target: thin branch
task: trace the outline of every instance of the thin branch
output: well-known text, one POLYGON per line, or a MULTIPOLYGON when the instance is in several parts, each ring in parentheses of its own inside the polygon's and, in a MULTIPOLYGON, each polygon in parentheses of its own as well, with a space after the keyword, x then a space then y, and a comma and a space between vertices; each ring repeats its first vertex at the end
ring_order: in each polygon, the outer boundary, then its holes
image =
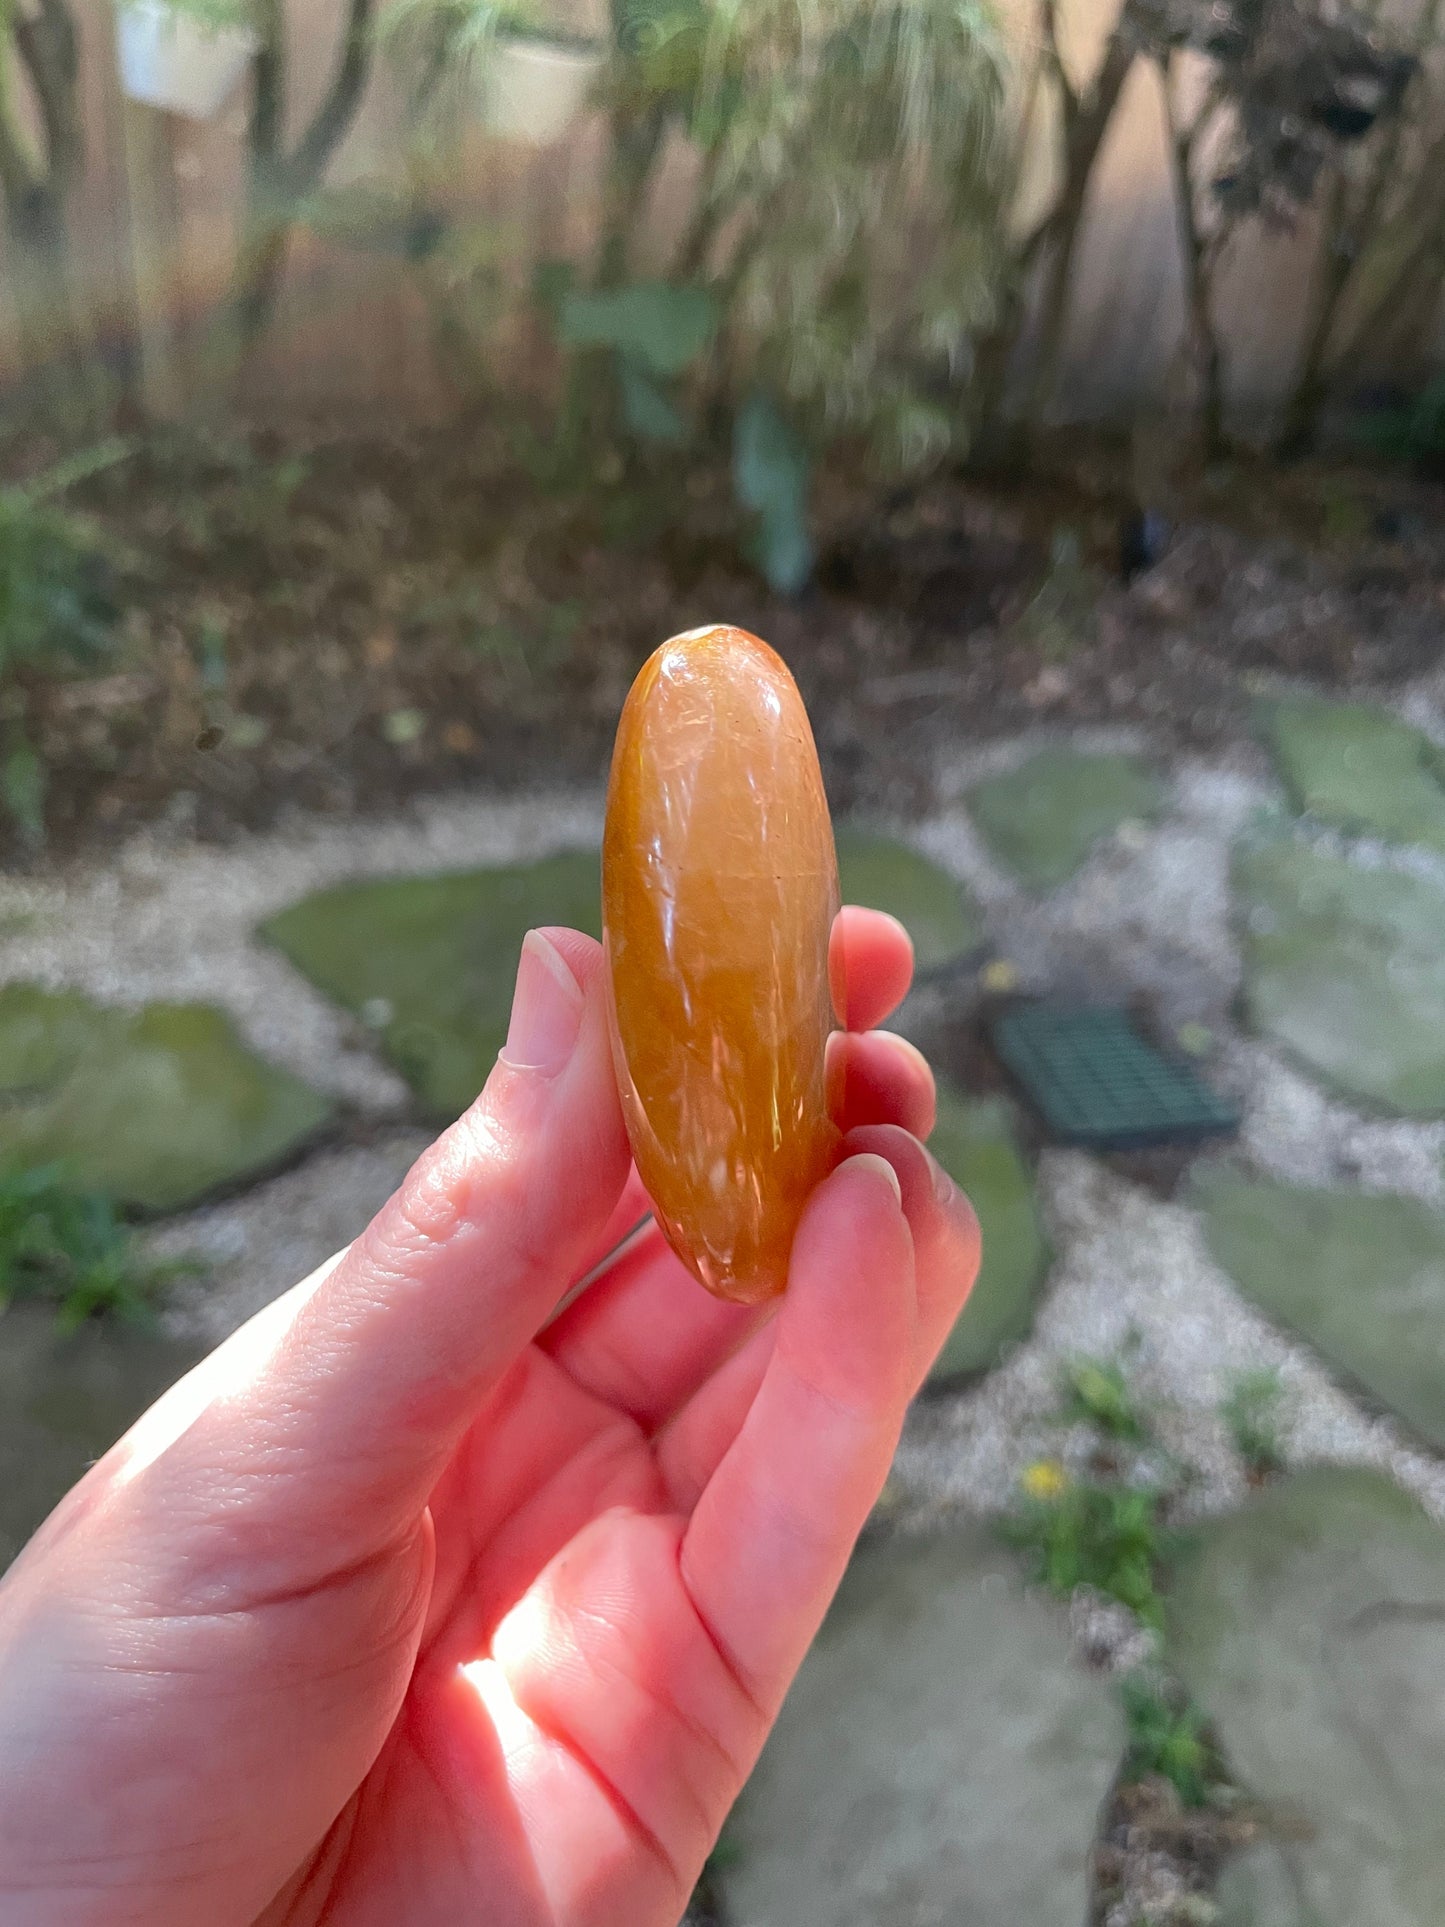
POLYGON ((1070 80, 1063 61, 1058 36, 1058 20, 1056 0, 1040 0, 1040 28, 1042 44, 1041 63, 1047 65, 1059 87, 1066 126, 1077 116, 1080 104, 1079 94, 1070 80))
POLYGON ((45 144, 47 184, 58 199, 64 199, 82 168, 84 148, 78 101, 78 47, 75 26, 64 0, 40 0, 36 13, 14 13, 12 26, 15 44, 27 69, 39 109, 45 144))
POLYGON ((11 82, 12 64, 12 10, 5 0, 0 0, 0 187, 9 206, 14 207, 33 192, 39 176, 39 166, 15 117, 11 82))
POLYGON ((280 155, 287 61, 284 14, 281 0, 257 0, 256 23, 259 44, 252 60, 252 94, 247 143, 253 186, 273 181, 280 155))
POLYGON ((334 151, 351 127, 365 88, 370 65, 371 29, 376 0, 350 0, 342 46, 328 91, 292 157, 291 172, 305 191, 319 179, 334 151))
POLYGON ((1212 95, 1188 125, 1183 124, 1179 110, 1176 57, 1172 49, 1157 57, 1164 100, 1180 249, 1185 277, 1190 331, 1202 376, 1201 416, 1206 444, 1212 453, 1223 441, 1223 365, 1212 309, 1212 274, 1216 256, 1207 238, 1201 234, 1194 198, 1193 159, 1197 140, 1212 118, 1216 105, 1212 95))

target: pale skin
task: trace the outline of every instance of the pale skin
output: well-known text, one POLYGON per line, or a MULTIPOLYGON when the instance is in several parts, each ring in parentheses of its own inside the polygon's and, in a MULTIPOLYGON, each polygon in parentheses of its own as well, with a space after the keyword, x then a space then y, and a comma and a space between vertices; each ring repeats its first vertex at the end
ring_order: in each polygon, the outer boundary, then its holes
POLYGON ((974 1213, 923 1150, 935 1099, 924 1059, 877 1026, 907 990, 912 954, 901 927, 871 912, 844 911, 833 934, 846 994, 829 1086, 847 1157, 808 1201, 795 1241, 785 1296, 764 1309, 735 1308, 708 1298, 654 1231, 549 1324, 555 1306, 647 1207, 627 1152, 608 1050, 599 946, 572 931, 535 932, 524 948, 509 1044, 476 1104, 423 1157, 359 1240, 255 1319, 156 1405, 60 1504, 0 1585, 0 1913, 7 1927, 459 1927, 672 1927, 770 1728, 886 1476, 906 1408, 960 1309, 979 1260, 974 1213))

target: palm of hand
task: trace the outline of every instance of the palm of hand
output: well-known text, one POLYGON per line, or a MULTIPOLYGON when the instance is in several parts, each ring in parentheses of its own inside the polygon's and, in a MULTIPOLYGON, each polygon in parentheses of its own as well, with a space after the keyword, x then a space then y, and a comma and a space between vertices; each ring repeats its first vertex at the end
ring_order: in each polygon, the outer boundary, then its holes
MULTIPOLYGON (((434 1927, 480 1918, 516 1927, 670 1927, 764 1738, 886 1473, 906 1405, 946 1334, 977 1266, 977 1223, 916 1142, 932 1123, 932 1080, 917 1053, 882 1032, 840 1038, 831 1090, 850 1157, 812 1196, 799 1227, 782 1309, 724 1306, 696 1288, 654 1230, 549 1326, 547 1310, 647 1208, 629 1164, 609 1058, 598 946, 560 931, 551 938, 572 983, 577 1040, 557 1069, 502 1062, 474 1111, 434 1146, 361 1240, 257 1318, 155 1407, 55 1512, 0 1587, 0 1914, 15 1927, 434 1927)), ((908 944, 895 925, 844 912, 848 1025, 866 1032, 907 988, 908 944)))
POLYGON ((378 1760, 321 1849, 265 1918, 353 1924, 467 1920, 479 1894, 509 1894, 508 1921, 676 1919, 725 1805, 764 1735, 766 1717, 720 1652, 689 1593, 678 1554, 715 1435, 756 1378, 762 1356, 739 1358, 734 1381, 668 1415, 657 1404, 708 1348, 700 1340, 752 1322, 725 1306, 695 1308, 696 1289, 654 1231, 604 1288, 614 1303, 585 1307, 592 1325, 625 1294, 633 1320, 645 1305, 654 1325, 646 1359, 606 1359, 574 1329, 556 1347, 530 1346, 461 1445, 431 1501, 436 1560, 420 1650, 399 1716, 378 1760), (668 1300, 702 1311, 706 1333, 668 1331, 668 1300))

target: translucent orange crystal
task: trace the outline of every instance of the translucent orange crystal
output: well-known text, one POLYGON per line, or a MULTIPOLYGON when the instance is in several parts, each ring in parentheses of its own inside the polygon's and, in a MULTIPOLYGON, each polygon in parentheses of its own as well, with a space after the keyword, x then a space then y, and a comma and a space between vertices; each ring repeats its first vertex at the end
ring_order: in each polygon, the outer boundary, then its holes
POLYGON ((835 1160, 839 1136, 826 1110, 825 1051, 832 1018, 828 968, 829 932, 838 907, 837 870, 830 819, 807 713, 787 666, 766 644, 738 629, 714 626, 667 641, 642 667, 622 711, 613 755, 603 848, 603 911, 612 1000, 614 1058, 633 1155, 666 1237, 700 1282, 721 1297, 752 1303, 783 1290, 793 1235, 805 1198, 835 1160))

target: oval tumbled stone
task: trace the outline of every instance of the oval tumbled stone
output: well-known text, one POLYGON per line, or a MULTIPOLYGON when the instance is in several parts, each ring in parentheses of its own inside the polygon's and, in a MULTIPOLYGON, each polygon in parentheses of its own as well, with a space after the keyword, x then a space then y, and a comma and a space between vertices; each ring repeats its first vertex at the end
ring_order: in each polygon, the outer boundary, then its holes
POLYGON ((614 749, 603 845, 603 912, 618 1080, 633 1155, 666 1237, 695 1276, 718 1296, 753 1303, 783 1290, 794 1230, 806 1196, 832 1166, 840 1139, 828 1115, 824 1058, 832 1019, 827 950, 839 896, 832 830, 807 712, 786 665, 766 644, 738 629, 715 626, 672 639, 644 664, 623 708, 614 749))

